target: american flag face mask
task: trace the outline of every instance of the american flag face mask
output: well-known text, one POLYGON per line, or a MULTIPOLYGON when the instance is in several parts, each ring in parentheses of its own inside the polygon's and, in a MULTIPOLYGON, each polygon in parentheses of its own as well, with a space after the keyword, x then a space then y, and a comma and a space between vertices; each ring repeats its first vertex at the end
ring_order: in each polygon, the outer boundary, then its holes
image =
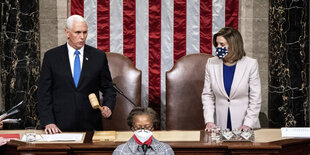
POLYGON ((216 50, 216 55, 217 55, 219 59, 223 59, 228 53, 227 49, 225 48, 227 47, 217 47, 216 50))

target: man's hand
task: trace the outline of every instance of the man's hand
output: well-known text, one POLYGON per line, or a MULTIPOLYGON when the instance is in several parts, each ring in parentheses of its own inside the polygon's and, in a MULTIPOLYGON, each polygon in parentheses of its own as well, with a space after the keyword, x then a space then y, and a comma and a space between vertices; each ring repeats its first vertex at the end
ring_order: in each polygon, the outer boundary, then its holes
POLYGON ((62 133, 62 131, 54 124, 49 124, 45 126, 45 130, 44 130, 46 134, 51 134, 62 133))
POLYGON ((104 118, 106 118, 110 117, 112 113, 109 107, 105 106, 103 106, 102 109, 103 109, 101 113, 104 118))

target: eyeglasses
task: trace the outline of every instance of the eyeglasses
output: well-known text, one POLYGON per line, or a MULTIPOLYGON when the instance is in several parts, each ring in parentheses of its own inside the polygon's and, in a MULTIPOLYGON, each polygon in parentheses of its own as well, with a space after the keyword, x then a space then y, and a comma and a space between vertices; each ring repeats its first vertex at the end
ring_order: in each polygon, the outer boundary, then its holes
POLYGON ((151 131, 153 128, 153 126, 149 126, 147 125, 145 126, 141 127, 143 126, 133 127, 134 132, 135 131, 139 131, 138 130, 142 131, 143 130, 147 130, 151 131))

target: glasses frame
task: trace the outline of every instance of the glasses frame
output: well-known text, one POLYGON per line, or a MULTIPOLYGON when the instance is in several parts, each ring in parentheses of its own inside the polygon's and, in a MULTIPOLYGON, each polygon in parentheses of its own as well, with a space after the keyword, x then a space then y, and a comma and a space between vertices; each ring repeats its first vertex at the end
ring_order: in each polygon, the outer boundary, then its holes
POLYGON ((147 130, 152 131, 153 130, 153 126, 148 126, 138 127, 134 127, 133 125, 132 129, 135 131, 140 131, 138 130, 142 131, 143 130, 147 130))

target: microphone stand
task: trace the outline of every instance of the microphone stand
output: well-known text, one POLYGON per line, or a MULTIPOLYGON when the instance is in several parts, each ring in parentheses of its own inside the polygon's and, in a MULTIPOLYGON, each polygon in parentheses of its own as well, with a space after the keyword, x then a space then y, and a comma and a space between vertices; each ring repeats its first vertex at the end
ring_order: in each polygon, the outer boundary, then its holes
POLYGON ((123 97, 133 105, 136 106, 136 104, 131 100, 118 88, 115 83, 113 83, 113 87, 116 91, 118 93, 123 96, 123 97))

